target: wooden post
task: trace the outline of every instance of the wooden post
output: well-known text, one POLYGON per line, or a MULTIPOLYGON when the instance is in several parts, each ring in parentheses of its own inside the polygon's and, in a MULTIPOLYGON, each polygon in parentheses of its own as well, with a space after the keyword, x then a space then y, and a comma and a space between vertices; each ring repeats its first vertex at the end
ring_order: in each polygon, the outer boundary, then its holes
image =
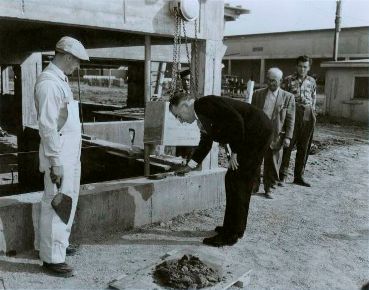
POLYGON ((228 59, 228 75, 231 75, 232 74, 231 63, 231 59, 228 59))
MULTIPOLYGON (((149 35, 145 35, 145 76, 144 80, 145 84, 144 88, 145 88, 144 92, 145 98, 145 105, 151 98, 151 39, 149 35)), ((144 146, 144 176, 149 176, 150 174, 150 151, 151 147, 150 145, 145 143, 144 146)))
POLYGON ((3 67, 0 67, 0 75, 1 73, 0 79, 1 89, 0 87, 1 92, 0 92, 2 96, 3 94, 3 87, 4 83, 3 78, 3 67))
POLYGON ((145 92, 144 90, 145 98, 145 103, 149 101, 150 101, 151 97, 151 37, 148 35, 146 35, 145 38, 145 92))
POLYGON ((334 61, 337 61, 338 57, 339 38, 339 34, 341 29, 341 1, 339 0, 337 0, 336 5, 336 10, 335 27, 334 46, 333 57, 334 61))
POLYGON ((109 75, 108 86, 110 89, 111 85, 111 79, 112 77, 111 70, 109 67, 109 75))
POLYGON ((261 63, 260 61, 260 85, 263 85, 264 84, 265 72, 265 59, 261 58, 263 59, 260 59, 261 63))

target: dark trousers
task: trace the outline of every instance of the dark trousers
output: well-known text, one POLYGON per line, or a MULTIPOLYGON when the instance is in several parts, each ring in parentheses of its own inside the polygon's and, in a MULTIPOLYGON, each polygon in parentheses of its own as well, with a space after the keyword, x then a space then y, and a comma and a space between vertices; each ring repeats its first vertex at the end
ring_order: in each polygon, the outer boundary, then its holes
POLYGON ((258 138, 258 142, 254 142, 253 144, 246 145, 244 152, 238 155, 239 168, 235 171, 228 169, 225 178, 226 202, 226 207, 223 225, 224 229, 227 234, 243 234, 246 228, 250 199, 255 178, 257 174, 257 170, 260 166, 264 155, 270 144, 271 130, 268 129, 261 138, 258 138))
POLYGON ((305 167, 307 162, 312 141, 313 135, 316 119, 314 114, 311 110, 311 108, 305 108, 300 106, 296 106, 296 112, 294 132, 291 142, 289 147, 283 150, 283 154, 282 161, 279 173, 279 177, 286 177, 288 174, 288 169, 292 150, 295 145, 297 149, 294 172, 294 178, 298 179, 302 178, 304 173, 305 167), (307 115, 307 110, 309 110, 307 115))
MULTIPOLYGON (((269 147, 266 151, 264 156, 263 179, 264 189, 269 188, 273 185, 275 185, 279 180, 279 170, 281 162, 283 151, 282 147, 280 150, 272 149, 269 147)), ((257 174, 255 180, 255 185, 254 183, 255 188, 259 188, 260 184, 260 174, 261 170, 260 166, 257 171, 257 174)))

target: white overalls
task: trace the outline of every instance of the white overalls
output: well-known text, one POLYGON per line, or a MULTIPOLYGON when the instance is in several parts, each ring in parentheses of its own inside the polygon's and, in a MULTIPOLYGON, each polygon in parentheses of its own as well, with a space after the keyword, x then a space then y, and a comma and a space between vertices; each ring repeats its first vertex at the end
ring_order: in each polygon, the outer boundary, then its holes
MULTIPOLYGON (((79 192, 81 167, 80 161, 81 143, 81 126, 79 116, 79 111, 78 102, 73 99, 72 93, 68 85, 55 75, 44 71, 38 81, 51 81, 58 86, 62 86, 62 90, 65 95, 61 97, 67 104, 67 111, 68 113, 66 121, 58 132, 59 137, 57 142, 59 147, 58 158, 64 170, 60 191, 61 192, 71 197, 73 201, 72 210, 68 225, 64 224, 51 206, 51 202, 53 198, 58 192, 55 184, 51 182, 50 173, 51 163, 45 152, 47 145, 41 134, 41 139, 39 155, 40 161, 40 171, 44 173, 44 194, 41 201, 41 207, 38 225, 39 231, 34 234, 39 236, 35 238, 35 246, 37 249, 39 239, 40 260, 49 263, 61 263, 65 262, 66 250, 69 244, 69 238, 77 204, 79 192)), ((35 97, 37 98, 37 85, 36 83, 35 97)))

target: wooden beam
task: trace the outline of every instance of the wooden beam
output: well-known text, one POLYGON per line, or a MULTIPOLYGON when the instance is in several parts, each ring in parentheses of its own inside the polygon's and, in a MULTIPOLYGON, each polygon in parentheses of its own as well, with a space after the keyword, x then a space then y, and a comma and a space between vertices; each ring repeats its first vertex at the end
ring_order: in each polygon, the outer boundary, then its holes
MULTIPOLYGON (((145 36, 145 74, 144 83, 145 89, 144 93, 145 97, 145 104, 150 101, 151 97, 151 39, 149 35, 145 36)), ((150 174, 150 154, 151 148, 150 144, 145 143, 144 146, 144 176, 149 176, 150 174)))
MULTIPOLYGON (((73 0, 56 1, 42 0, 25 1, 15 0, 13 1, 0 1, 0 18, 14 19, 32 22, 55 24, 60 24, 64 26, 76 26, 88 28, 117 31, 136 32, 142 34, 163 35, 172 36, 174 32, 174 18, 169 12, 169 1, 127 0, 110 0, 107 5, 107 0, 81 0, 77 1, 73 0)), ((208 27, 212 27, 219 22, 223 23, 223 13, 224 9, 222 1, 202 1, 201 11, 209 11, 203 16, 208 17, 209 23, 201 19, 202 27, 210 26, 201 30, 207 33, 215 33, 208 27), (220 17, 219 21, 214 21, 214 13, 220 17)), ((187 32, 188 37, 194 37, 194 30, 191 26, 187 32)), ((206 35, 200 32, 198 37, 202 38, 206 35)))
POLYGON ((151 97, 151 37, 147 35, 145 37, 145 103, 149 101, 150 101, 151 97))

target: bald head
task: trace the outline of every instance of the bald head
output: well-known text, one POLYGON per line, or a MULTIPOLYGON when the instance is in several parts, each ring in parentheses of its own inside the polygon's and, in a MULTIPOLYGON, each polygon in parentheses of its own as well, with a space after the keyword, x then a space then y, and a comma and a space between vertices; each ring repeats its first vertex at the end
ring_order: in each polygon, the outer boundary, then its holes
POLYGON ((273 91, 277 90, 280 86, 282 80, 283 74, 283 72, 278 68, 270 68, 267 73, 268 88, 272 91, 273 91))
POLYGON ((283 72, 278 68, 274 67, 272 68, 270 68, 267 73, 267 76, 273 78, 273 79, 277 79, 281 80, 283 76, 283 72))

